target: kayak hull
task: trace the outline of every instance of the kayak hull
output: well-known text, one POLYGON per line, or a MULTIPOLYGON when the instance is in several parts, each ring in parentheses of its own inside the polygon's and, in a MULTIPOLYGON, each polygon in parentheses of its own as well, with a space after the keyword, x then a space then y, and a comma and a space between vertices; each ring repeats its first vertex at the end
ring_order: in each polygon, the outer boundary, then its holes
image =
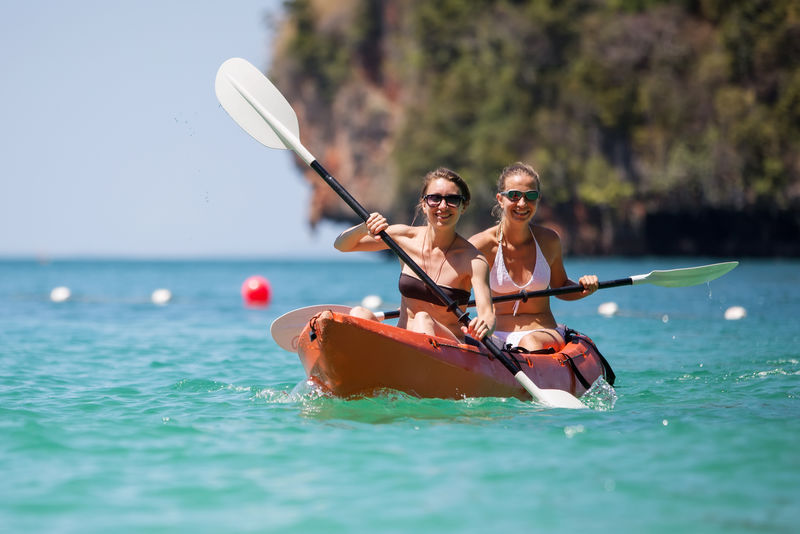
MULTIPOLYGON (((299 336, 298 354, 308 377, 325 391, 340 398, 373 396, 387 389, 397 390, 422 398, 513 397, 528 400, 530 396, 507 369, 483 347, 455 343, 447 339, 414 332, 379 322, 366 320, 326 310, 310 320, 299 336)), ((578 334, 559 352, 544 354, 513 354, 523 370, 539 388, 563 390, 581 396, 593 382, 604 373, 603 359, 590 339, 578 334)))

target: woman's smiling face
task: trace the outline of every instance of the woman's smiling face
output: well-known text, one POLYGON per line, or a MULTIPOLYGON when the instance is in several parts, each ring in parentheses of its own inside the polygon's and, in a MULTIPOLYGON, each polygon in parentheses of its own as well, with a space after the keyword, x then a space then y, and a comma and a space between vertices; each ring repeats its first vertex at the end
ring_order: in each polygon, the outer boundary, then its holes
MULTIPOLYGON (((457 206, 451 206, 443 199, 435 206, 430 206, 424 198, 421 205, 430 225, 443 226, 453 225, 457 223, 464 208, 464 200, 457 206)), ((425 192, 425 195, 439 195, 443 197, 450 195, 462 195, 462 194, 457 184, 449 180, 442 178, 438 178, 430 182, 425 192)))
MULTIPOLYGON (((518 200, 514 201, 509 199, 504 195, 499 193, 495 196, 502 209, 503 216, 509 220, 523 223, 527 223, 535 215, 538 204, 538 200, 528 200, 523 193, 518 200)), ((508 191, 515 190, 524 193, 528 191, 539 191, 539 186, 535 177, 519 172, 506 177, 504 185, 504 191, 508 191)))

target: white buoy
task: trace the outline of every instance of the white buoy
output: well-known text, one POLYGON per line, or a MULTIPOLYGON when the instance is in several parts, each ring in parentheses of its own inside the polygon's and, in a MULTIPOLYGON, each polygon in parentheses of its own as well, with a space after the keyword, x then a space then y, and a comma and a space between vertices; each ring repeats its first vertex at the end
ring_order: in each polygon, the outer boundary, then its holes
POLYGON ((724 315, 725 320, 739 320, 746 317, 747 313, 745 308, 741 306, 732 306, 725 310, 724 315))
POLYGON ((597 310, 599 314, 606 317, 610 317, 614 315, 618 312, 618 305, 614 302, 606 302, 599 305, 597 310))
POLYGON ((151 300, 154 304, 159 305, 166 305, 170 301, 172 297, 172 293, 167 289, 162 288, 154 290, 151 296, 151 300))
POLYGON ((366 295, 362 300, 361 305, 365 308, 369 309, 373 311, 382 305, 383 301, 379 296, 375 295, 366 295))
POLYGON ((71 295, 71 292, 69 288, 64 286, 60 286, 51 290, 50 297, 51 301, 56 302, 64 302, 70 299, 71 295))

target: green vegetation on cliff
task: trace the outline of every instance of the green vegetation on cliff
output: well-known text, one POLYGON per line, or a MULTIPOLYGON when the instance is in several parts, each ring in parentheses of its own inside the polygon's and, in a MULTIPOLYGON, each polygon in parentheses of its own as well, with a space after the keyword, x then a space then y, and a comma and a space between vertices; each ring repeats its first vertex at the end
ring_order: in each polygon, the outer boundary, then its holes
MULTIPOLYGON (((400 118, 386 134, 393 145, 386 168, 391 170, 398 215, 414 204, 420 175, 442 164, 460 172, 476 190, 477 208, 467 212, 474 227, 486 223, 496 177, 505 165, 520 160, 533 164, 542 174, 545 202, 573 214, 576 205, 588 212, 596 226, 610 225, 612 237, 593 252, 615 250, 607 241, 626 238, 641 241, 645 216, 651 213, 739 213, 800 214, 800 2, 796 0, 691 1, 623 0, 597 2, 586 0, 535 1, 485 0, 348 0, 337 10, 311 0, 286 1, 287 18, 283 24, 292 29, 276 60, 278 76, 291 88, 314 84, 315 107, 333 106, 338 92, 352 83, 379 87, 400 110, 400 118)), ((322 120, 336 121, 336 113, 329 111, 322 120)), ((799 225, 797 214, 788 224, 799 225)))

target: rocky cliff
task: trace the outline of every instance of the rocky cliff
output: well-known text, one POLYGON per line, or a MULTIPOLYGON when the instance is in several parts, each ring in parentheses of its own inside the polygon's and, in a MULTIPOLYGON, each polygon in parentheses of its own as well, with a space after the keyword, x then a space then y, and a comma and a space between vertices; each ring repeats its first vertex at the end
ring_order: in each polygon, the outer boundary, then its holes
MULTIPOLYGON (((354 49, 347 43, 358 20, 360 2, 350 0, 335 2, 316 1, 288 7, 290 18, 281 25, 274 44, 273 63, 270 74, 297 112, 303 144, 316 156, 326 169, 370 211, 378 210, 396 219, 397 172, 392 160, 397 134, 406 108, 398 82, 386 66, 384 35, 399 31, 396 12, 389 3, 384 10, 376 3, 373 12, 366 16, 375 17, 369 35, 362 36, 358 47, 354 49)), ((310 223, 314 225, 322 219, 342 221, 356 221, 356 216, 316 174, 297 160, 313 189, 310 223)))
MULTIPOLYGON (((621 2, 612 7, 575 0, 553 3, 392 0, 292 0, 284 3, 285 15, 277 30, 270 75, 298 113, 302 141, 317 158, 369 211, 379 210, 394 222, 411 222, 421 175, 440 164, 455 169, 470 183, 475 200, 460 224, 463 235, 490 224, 495 180, 502 167, 519 159, 533 164, 542 175, 544 194, 537 220, 553 226, 562 234, 568 254, 800 255, 800 70, 795 59, 800 52, 800 18, 792 1, 740 3, 723 10, 717 3, 621 2)), ((326 219, 356 222, 353 212, 309 169, 298 161, 313 188, 310 224, 326 219)))

